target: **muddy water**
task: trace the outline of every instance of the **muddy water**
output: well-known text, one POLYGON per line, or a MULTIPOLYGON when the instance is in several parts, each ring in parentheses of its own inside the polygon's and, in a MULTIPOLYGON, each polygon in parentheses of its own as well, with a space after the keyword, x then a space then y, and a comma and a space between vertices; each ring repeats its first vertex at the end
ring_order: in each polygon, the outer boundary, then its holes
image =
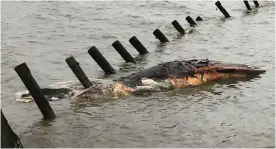
MULTIPOLYGON (((1 79, 1 106, 14 131, 18 134, 25 147, 275 147, 275 92, 275 2, 265 1, 260 2, 261 7, 248 13, 243 2, 222 2, 232 17, 228 19, 224 19, 220 11, 216 9, 214 2, 175 2, 171 1, 161 2, 129 2, 125 1, 107 2, 53 2, 2 2, 1 79), (56 113, 57 117, 54 121, 46 122, 41 120, 42 116, 34 103, 17 103, 13 100, 15 92, 25 89, 23 84, 13 69, 17 65, 23 62, 27 63, 31 70, 33 75, 41 87, 53 83, 76 79, 65 62, 65 58, 72 55, 80 62, 81 66, 88 76, 96 78, 103 77, 103 72, 86 52, 93 44, 100 50, 118 72, 109 78, 116 78, 166 61, 197 58, 206 58, 228 62, 232 62, 258 66, 268 71, 259 78, 246 81, 231 81, 209 84, 198 87, 190 88, 163 93, 155 93, 142 97, 128 97, 120 100, 95 103, 91 106, 77 109, 72 109, 66 99, 50 103, 56 113), (188 28, 185 18, 188 14, 194 18, 200 15, 205 21, 200 22, 194 33, 180 37, 171 24, 174 19, 178 20, 183 27, 188 28), (115 40, 119 40, 137 60, 137 65, 126 64, 111 45, 115 40), (134 35, 138 37, 151 54, 141 58, 127 40, 134 35), (157 27, 168 37, 171 42, 161 45, 152 34, 157 27)), ((255 5, 250 1, 251 7, 255 5)))

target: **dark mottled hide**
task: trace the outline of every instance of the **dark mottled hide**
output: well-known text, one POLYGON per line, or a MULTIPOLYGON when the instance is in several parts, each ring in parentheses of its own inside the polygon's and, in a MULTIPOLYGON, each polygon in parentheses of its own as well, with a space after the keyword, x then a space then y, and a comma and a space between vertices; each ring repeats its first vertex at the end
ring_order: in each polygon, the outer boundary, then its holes
POLYGON ((137 73, 134 73, 128 76, 124 77, 123 77, 119 80, 121 81, 126 85, 130 87, 134 87, 138 85, 141 85, 141 78, 145 77, 148 78, 156 80, 161 80, 166 79, 170 77, 182 77, 189 76, 193 77, 197 68, 204 67, 208 66, 209 62, 206 58, 206 60, 202 60, 192 59, 194 60, 182 61, 178 61, 166 62, 137 73))

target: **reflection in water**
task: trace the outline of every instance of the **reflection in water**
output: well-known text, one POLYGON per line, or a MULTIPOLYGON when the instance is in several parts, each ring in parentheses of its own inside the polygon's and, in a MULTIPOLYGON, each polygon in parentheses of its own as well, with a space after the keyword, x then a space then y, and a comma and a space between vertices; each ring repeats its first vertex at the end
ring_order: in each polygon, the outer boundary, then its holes
POLYGON ((120 69, 119 70, 123 72, 128 72, 133 71, 136 67, 136 65, 132 63, 121 63, 123 64, 119 65, 120 69))

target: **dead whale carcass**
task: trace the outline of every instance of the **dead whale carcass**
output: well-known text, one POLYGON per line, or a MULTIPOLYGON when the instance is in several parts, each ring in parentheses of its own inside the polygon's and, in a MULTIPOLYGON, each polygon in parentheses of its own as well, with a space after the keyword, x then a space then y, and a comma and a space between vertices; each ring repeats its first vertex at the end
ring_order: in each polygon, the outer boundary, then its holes
MULTIPOLYGON (((84 89, 80 82, 77 81, 77 80, 74 80, 70 81, 58 82, 50 85, 44 88, 41 88, 41 90, 43 94, 48 101, 53 101, 63 99, 74 96, 76 94, 83 91, 84 89)), ((31 95, 28 90, 24 90, 26 91, 20 91, 16 93, 15 94, 16 98, 15 99, 16 102, 26 103, 34 101, 31 95)), ((114 81, 111 80, 107 80, 91 78, 89 79, 92 83, 93 84, 107 84, 114 81)))
POLYGON ((80 93, 74 96, 71 101, 73 103, 77 103, 88 102, 95 99, 109 98, 117 98, 130 95, 142 91, 160 91, 171 90, 177 88, 183 88, 189 86, 197 86, 207 82, 232 78, 239 78, 254 77, 265 72, 265 70, 260 69, 256 67, 252 67, 245 65, 241 64, 237 64, 225 63, 217 61, 204 60, 192 59, 194 60, 189 60, 166 62, 137 73, 134 73, 128 76, 121 78, 113 83, 109 84, 99 84, 94 85, 80 93))

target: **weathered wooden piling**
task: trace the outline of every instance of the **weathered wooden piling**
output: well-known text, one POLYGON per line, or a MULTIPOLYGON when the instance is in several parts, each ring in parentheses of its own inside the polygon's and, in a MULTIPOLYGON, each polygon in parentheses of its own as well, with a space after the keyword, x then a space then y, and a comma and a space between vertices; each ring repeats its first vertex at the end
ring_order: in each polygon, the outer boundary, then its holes
POLYGON ((23 148, 23 146, 18 136, 17 136, 9 125, 7 120, 2 111, 2 108, 1 110, 1 148, 23 148))
POLYGON ((121 56, 126 62, 136 63, 134 59, 133 58, 129 53, 124 47, 117 39, 112 45, 115 49, 121 56))
POLYGON ((129 39, 129 41, 132 45, 139 53, 140 54, 142 55, 145 54, 149 53, 147 50, 138 39, 134 36, 133 37, 129 39))
POLYGON ((71 56, 67 58, 66 58, 65 62, 66 61, 68 65, 71 69, 75 75, 81 83, 82 84, 84 88, 90 88, 88 87, 92 86, 92 84, 82 69, 79 64, 79 62, 77 62, 73 56, 71 56))
POLYGON ((254 3, 256 7, 259 7, 259 4, 257 0, 253 0, 254 3))
POLYGON ((217 1, 215 4, 223 14, 224 14, 225 18, 231 17, 229 14, 224 8, 221 4, 220 1, 217 1))
POLYGON ((193 26, 197 25, 193 19, 189 16, 187 16, 186 18, 187 22, 191 25, 189 26, 195 27, 193 26))
POLYGON ((54 119, 56 116, 49 103, 46 99, 41 90, 39 86, 33 77, 26 63, 22 63, 14 68, 17 73, 24 84, 30 93, 33 98, 35 102, 39 108, 44 117, 44 119, 49 120, 54 119))
POLYGON ((196 19, 196 21, 203 21, 203 20, 199 15, 196 19))
POLYGON ((113 68, 109 63, 98 50, 95 46, 92 46, 88 51, 88 52, 90 55, 102 69, 105 73, 106 74, 115 74, 116 72, 113 68))
POLYGON ((185 34, 185 31, 182 27, 178 22, 179 21, 175 20, 172 22, 172 24, 177 31, 181 34, 185 34))
POLYGON ((162 32, 158 29, 156 29, 153 33, 157 39, 158 38, 160 41, 161 42, 169 42, 169 41, 162 32))
POLYGON ((251 10, 251 8, 247 0, 245 0, 243 1, 248 10, 251 10))

